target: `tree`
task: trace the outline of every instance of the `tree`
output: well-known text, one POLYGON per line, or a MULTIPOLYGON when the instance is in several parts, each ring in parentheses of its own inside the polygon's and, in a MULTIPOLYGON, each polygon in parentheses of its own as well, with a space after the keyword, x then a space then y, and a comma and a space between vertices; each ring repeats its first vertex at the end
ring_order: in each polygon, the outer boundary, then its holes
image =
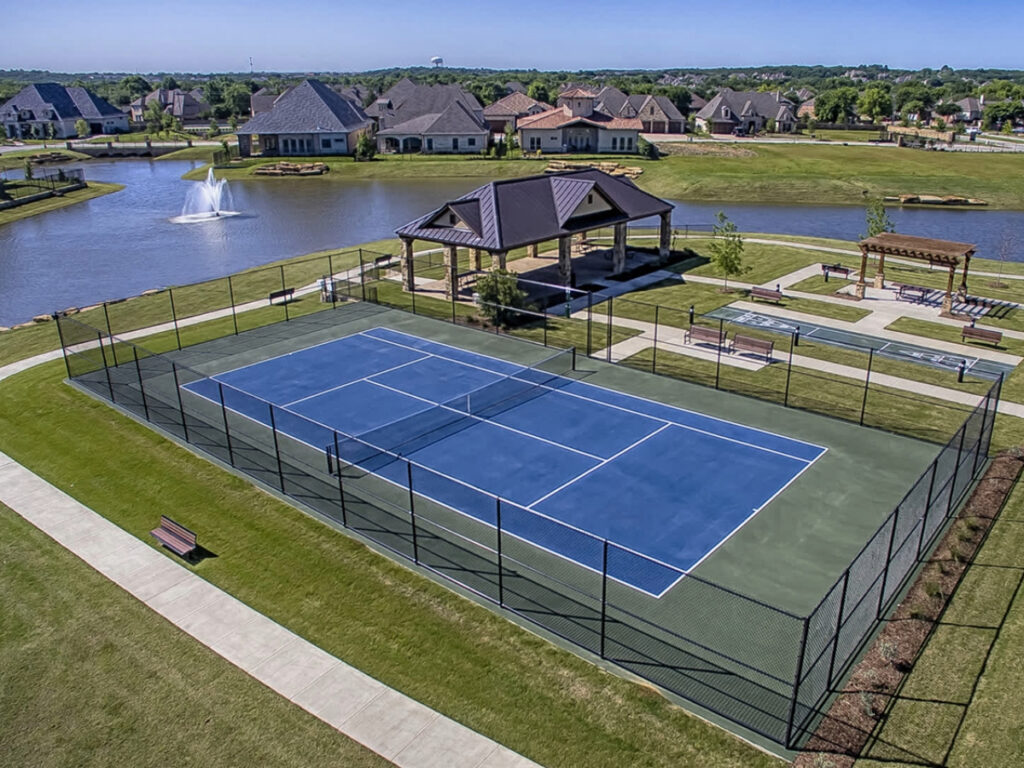
POLYGON ((550 101, 549 91, 546 85, 537 79, 528 86, 527 95, 535 100, 547 103, 550 101))
POLYGON ((220 134, 220 128, 218 123, 215 119, 211 118, 209 124, 206 134, 208 138, 212 138, 220 134))
POLYGON ((504 143, 506 147, 507 156, 511 157, 515 141, 515 133, 512 127, 511 121, 506 124, 504 139, 504 143))
POLYGON ((769 118, 766 122, 765 130, 769 133, 775 133, 777 128, 777 124, 775 118, 769 118))
POLYGON ((936 130, 941 131, 945 131, 947 126, 945 120, 940 117, 935 120, 934 126, 936 130))
POLYGON ((527 293, 518 287, 518 276, 514 273, 501 269, 496 269, 477 279, 475 290, 479 298, 480 311, 493 325, 507 327, 520 314, 514 310, 526 308, 527 293))
POLYGON ((875 122, 892 115, 893 108, 891 94, 882 88, 867 88, 858 100, 857 107, 859 114, 869 116, 875 122))
POLYGON ((85 138, 89 136, 91 131, 88 122, 82 118, 78 118, 75 123, 75 128, 78 138, 85 138))
POLYGON ((652 160, 656 160, 660 157, 658 149, 656 145, 646 140, 642 137, 638 137, 637 146, 637 151, 640 156, 646 159, 652 160))
POLYGON ((368 161, 373 159, 376 153, 376 144, 374 140, 368 132, 364 131, 360 135, 356 143, 354 157, 357 162, 362 161, 368 161))
POLYGON ((862 239, 875 236, 884 232, 895 232, 895 227, 888 217, 884 202, 881 198, 874 198, 869 203, 866 210, 866 218, 867 234, 862 236, 862 239))
POLYGON ((167 90, 174 90, 181 88, 178 82, 173 76, 167 75, 161 82, 160 87, 167 90))
POLYGON ((937 114, 945 118, 949 118, 960 113, 961 109, 959 105, 952 101, 949 101, 936 105, 933 111, 937 114))
POLYGON ((144 112, 144 118, 146 122, 147 128, 151 133, 157 133, 162 129, 163 123, 163 109, 158 99, 154 98, 146 104, 144 112))
POLYGON ((1017 236, 1010 226, 1006 226, 1002 231, 996 247, 997 258, 999 262, 999 267, 996 279, 989 284, 995 288, 1007 288, 1008 286, 1002 279, 1003 270, 1006 263, 1011 260, 1017 249, 1017 245, 1018 241, 1017 236))
POLYGON ((822 92, 815 98, 815 116, 821 120, 830 123, 836 123, 847 122, 854 114, 857 101, 857 90, 851 87, 834 89, 822 92))
POLYGON ((720 211, 716 215, 717 222, 713 227, 713 239, 709 248, 711 254, 710 259, 715 268, 724 275, 724 288, 728 290, 728 278, 741 275, 750 270, 743 263, 744 242, 734 223, 730 221, 724 212, 720 211))
MULTIPOLYGON (((46 123, 46 138, 50 140, 54 139, 56 136, 56 129, 54 123, 51 121, 46 123)), ((76 130, 78 129, 78 125, 76 120, 76 130)))
POLYGON ((229 124, 231 128, 232 132, 236 132, 239 125, 239 121, 237 115, 231 115, 229 119, 229 124))

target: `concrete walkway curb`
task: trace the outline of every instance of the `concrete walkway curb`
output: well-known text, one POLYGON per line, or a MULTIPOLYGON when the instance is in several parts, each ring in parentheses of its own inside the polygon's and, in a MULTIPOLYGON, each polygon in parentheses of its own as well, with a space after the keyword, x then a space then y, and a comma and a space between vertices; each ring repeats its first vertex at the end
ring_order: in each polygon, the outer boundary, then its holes
POLYGON ((0 452, 0 500, 72 553, 185 632, 268 687, 346 735, 395 764, 407 768, 525 768, 538 765, 371 678, 262 615, 97 514, 0 452))

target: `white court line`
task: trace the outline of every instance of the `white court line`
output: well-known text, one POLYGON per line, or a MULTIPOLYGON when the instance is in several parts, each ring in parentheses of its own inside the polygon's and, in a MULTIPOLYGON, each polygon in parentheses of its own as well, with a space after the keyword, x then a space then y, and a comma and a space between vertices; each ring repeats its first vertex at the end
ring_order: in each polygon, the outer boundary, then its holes
MULTIPOLYGON (((369 383, 382 388, 429 404, 478 421, 491 424, 507 431, 585 456, 596 461, 603 461, 602 457, 558 443, 534 434, 522 431, 478 415, 462 411, 432 400, 427 399, 376 381, 368 380, 369 383)), ((385 423, 384 427, 390 426, 385 423)))
MULTIPOLYGON (((659 593, 649 591, 633 583, 608 575, 609 579, 649 596, 659 599, 687 575, 687 571, 614 542, 609 542, 612 546, 635 555, 643 559, 680 575, 659 593)), ((392 461, 404 461, 437 476, 475 491, 491 499, 502 499, 497 496, 451 476, 364 442, 364 444, 384 455, 392 457, 392 461)), ((524 542, 535 548, 572 563, 597 575, 603 575, 602 571, 560 552, 551 549, 535 541, 502 528, 502 533, 524 542)), ((514 502, 507 502, 528 513, 555 523, 559 526, 577 533, 596 544, 603 544, 603 540, 594 534, 535 510, 530 510, 514 502)), ((497 526, 475 516, 444 501, 435 498, 418 490, 413 489, 417 495, 455 513, 497 531, 497 526)), ((408 486, 355 462, 348 465, 356 467, 399 489, 408 490, 408 486)), ((268 430, 270 425, 233 408, 224 407, 241 417, 268 430)), ((284 433, 292 440, 308 447, 319 453, 323 453, 324 447, 313 445, 289 433, 284 433)), ((289 410, 288 412, 332 432, 339 431, 289 410)), ((221 405, 218 401, 190 390, 189 394, 217 405, 221 405)), ((363 442, 359 439, 346 435, 348 439, 363 442)), ((430 522, 441 528, 440 523, 430 522)), ((466 537, 453 531, 456 536, 466 537)))
MULTIPOLYGON (((356 383, 367 382, 373 384, 377 383, 370 381, 370 376, 364 376, 334 387, 329 388, 296 400, 286 403, 282 407, 288 407, 320 396, 327 393, 339 390, 356 383)), ((429 359, 430 354, 425 354, 419 358, 370 375, 374 376, 390 372, 420 362, 425 359, 429 359)))
POLYGON ((357 336, 363 334, 359 333, 349 334, 349 335, 323 341, 309 346, 275 355, 271 357, 244 364, 232 369, 221 371, 213 375, 209 375, 208 378, 216 379, 216 376, 223 376, 246 368, 256 366, 268 362, 300 353, 357 336))
POLYGON ((656 430, 646 435, 607 459, 603 460, 597 465, 578 475, 549 493, 525 506, 532 511, 534 506, 540 503, 595 471, 603 467, 657 434, 668 428, 672 424, 664 424, 656 430))
MULTIPOLYGON (((673 409, 705 419, 731 425, 753 432, 757 432, 786 441, 817 448, 820 452, 818 456, 808 459, 735 438, 728 437, 718 433, 644 413, 622 406, 542 384, 538 386, 593 404, 614 409, 640 417, 675 426, 713 437, 782 456, 805 463, 814 463, 828 448, 768 431, 676 406, 658 402, 636 395, 624 393, 576 380, 570 379, 572 383, 648 402, 663 408, 673 409)), ((437 358, 493 374, 504 375, 497 371, 434 353, 427 353, 437 358)), ((500 359, 426 339, 422 339, 430 343, 509 364, 500 359)), ((370 336, 369 337, 403 348, 421 351, 417 348, 386 339, 370 336)), ((527 365, 520 365, 520 370, 533 370, 527 365)), ((403 335, 410 335, 387 328, 385 330, 403 335)))

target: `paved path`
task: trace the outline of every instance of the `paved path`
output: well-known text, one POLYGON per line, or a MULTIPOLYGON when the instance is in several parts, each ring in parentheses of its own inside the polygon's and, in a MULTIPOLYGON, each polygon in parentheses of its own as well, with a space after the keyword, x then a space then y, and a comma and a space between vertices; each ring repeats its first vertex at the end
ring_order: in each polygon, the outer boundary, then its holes
POLYGON ((375 680, 324 651, 252 609, 86 507, 0 452, 0 501, 179 628, 267 686, 346 735, 399 766, 411 768, 527 768, 534 763, 375 680))

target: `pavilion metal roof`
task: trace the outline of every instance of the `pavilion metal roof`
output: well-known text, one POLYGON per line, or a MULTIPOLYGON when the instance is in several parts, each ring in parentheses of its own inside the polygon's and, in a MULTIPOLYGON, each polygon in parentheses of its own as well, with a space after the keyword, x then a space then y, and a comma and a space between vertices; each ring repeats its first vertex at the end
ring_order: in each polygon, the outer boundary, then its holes
POLYGON ((438 208, 396 230, 400 237, 492 251, 503 251, 564 236, 569 234, 655 216, 672 210, 672 204, 639 189, 628 179, 611 176, 595 168, 492 182, 438 208), (607 200, 613 210, 575 217, 571 216, 591 191, 596 191, 607 200), (437 226, 446 212, 455 215, 464 226, 437 226))

